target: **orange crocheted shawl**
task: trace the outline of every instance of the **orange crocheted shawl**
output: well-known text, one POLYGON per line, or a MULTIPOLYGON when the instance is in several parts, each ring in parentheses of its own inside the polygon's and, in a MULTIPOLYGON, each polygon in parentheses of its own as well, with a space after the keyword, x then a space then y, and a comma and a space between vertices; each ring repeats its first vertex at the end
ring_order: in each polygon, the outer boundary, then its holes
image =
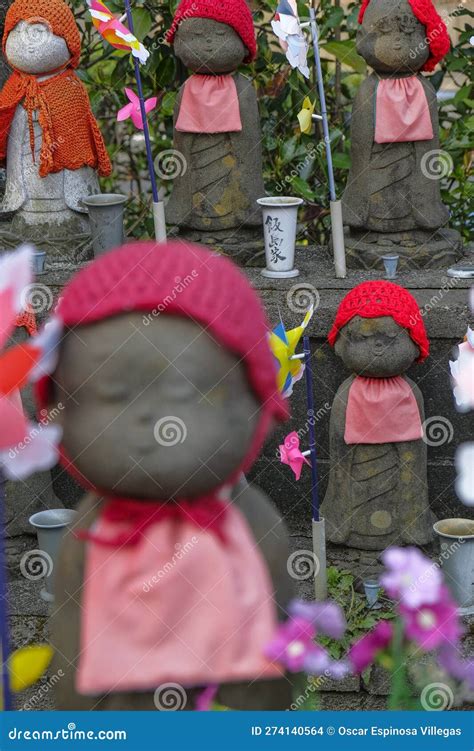
POLYGON ((66 169, 75 170, 84 166, 94 167, 103 176, 109 175, 112 168, 102 136, 91 109, 87 91, 77 75, 71 68, 67 69, 41 82, 36 76, 16 71, 10 76, 0 93, 0 159, 5 160, 9 131, 16 108, 21 101, 28 115, 31 148, 34 160, 34 136, 32 114, 37 109, 39 123, 42 129, 42 145, 40 155, 39 175, 43 177, 51 173, 66 169))

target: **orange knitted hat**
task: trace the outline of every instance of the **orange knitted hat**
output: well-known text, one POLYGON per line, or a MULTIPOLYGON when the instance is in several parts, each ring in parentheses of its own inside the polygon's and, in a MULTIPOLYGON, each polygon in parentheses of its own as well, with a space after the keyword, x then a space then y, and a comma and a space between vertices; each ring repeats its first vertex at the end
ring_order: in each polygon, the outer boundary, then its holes
POLYGON ((71 54, 70 66, 76 68, 79 63, 81 48, 81 40, 79 31, 72 12, 68 5, 62 0, 14 0, 6 15, 4 27, 3 42, 3 49, 4 55, 7 36, 20 21, 25 21, 29 23, 46 23, 54 34, 64 39, 71 54))

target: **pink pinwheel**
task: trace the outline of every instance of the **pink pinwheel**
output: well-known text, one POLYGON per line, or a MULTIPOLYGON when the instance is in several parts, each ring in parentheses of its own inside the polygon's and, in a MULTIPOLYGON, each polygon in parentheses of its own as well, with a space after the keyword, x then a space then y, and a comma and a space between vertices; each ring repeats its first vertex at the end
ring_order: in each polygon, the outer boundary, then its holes
MULTIPOLYGON (((129 100, 129 103, 120 109, 117 114, 117 121, 123 121, 131 117, 131 119, 136 128, 144 130, 144 125, 140 107, 140 101, 138 95, 131 89, 125 87, 125 92, 129 100)), ((156 108, 157 101, 157 97, 153 97, 145 100, 145 110, 147 114, 156 108)))
POLYGON ((286 436, 283 444, 279 446, 280 455, 280 459, 283 464, 287 464, 291 468, 295 475, 296 480, 300 479, 303 463, 310 465, 310 463, 300 450, 299 445, 299 437, 296 431, 294 431, 286 436))

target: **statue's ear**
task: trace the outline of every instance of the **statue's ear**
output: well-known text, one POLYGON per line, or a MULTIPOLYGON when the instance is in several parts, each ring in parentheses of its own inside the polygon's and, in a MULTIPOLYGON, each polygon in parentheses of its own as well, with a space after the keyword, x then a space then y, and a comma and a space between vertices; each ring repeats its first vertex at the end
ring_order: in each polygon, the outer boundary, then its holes
POLYGON ((344 342, 343 337, 339 334, 335 342, 334 349, 337 356, 342 357, 343 348, 344 346, 344 342))

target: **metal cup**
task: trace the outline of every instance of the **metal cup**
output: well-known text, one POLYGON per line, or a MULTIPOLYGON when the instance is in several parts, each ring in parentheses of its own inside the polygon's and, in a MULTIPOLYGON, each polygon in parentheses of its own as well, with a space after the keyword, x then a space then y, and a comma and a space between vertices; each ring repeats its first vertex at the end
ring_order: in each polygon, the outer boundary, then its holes
POLYGON ((381 587, 377 580, 365 580, 363 583, 365 593, 368 605, 370 609, 379 609, 381 604, 377 602, 381 587))
POLYGON ((124 230, 123 225, 124 205, 127 200, 126 195, 115 193, 98 193, 82 199, 83 204, 87 207, 90 221, 93 251, 95 256, 122 245, 124 241, 124 230))
POLYGON ((48 602, 54 602, 54 572, 61 543, 65 532, 68 525, 72 524, 77 519, 77 511, 63 508, 46 510, 36 513, 29 518, 30 524, 36 529, 39 549, 44 555, 41 562, 44 569, 45 577, 45 585, 40 594, 41 598, 48 602))

